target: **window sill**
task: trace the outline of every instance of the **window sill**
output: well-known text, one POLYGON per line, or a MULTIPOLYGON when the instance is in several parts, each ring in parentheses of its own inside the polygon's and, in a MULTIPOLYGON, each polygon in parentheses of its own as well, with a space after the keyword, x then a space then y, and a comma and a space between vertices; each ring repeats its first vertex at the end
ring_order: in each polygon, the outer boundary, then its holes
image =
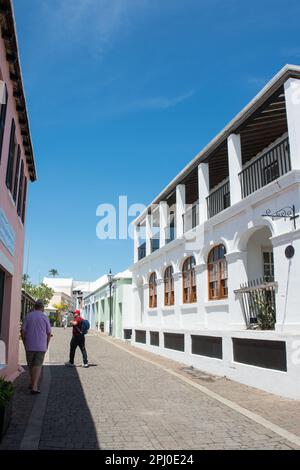
POLYGON ((21 216, 18 216, 18 220, 20 225, 22 228, 23 230, 24 226, 24 225, 20 217, 21 216))
POLYGON ((11 193, 10 189, 8 187, 7 189, 9 197, 10 200, 14 208, 16 208, 16 204, 11 193))
POLYGON ((189 303, 186 303, 180 304, 180 308, 188 308, 192 307, 197 306, 197 301, 189 303))
POLYGON ((204 303, 204 307, 224 306, 229 306, 229 302, 228 299, 220 299, 218 300, 213 300, 207 301, 204 303))

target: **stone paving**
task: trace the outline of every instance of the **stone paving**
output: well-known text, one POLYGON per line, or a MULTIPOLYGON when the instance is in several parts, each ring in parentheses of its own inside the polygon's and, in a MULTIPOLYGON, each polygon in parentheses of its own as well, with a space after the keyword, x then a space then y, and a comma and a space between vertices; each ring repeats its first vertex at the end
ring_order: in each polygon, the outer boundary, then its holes
MULTIPOLYGON (((41 417, 41 431, 39 436, 38 449, 47 449, 160 450, 225 449, 289 449, 298 448, 295 444, 207 395, 167 371, 128 353, 130 351, 156 363, 175 371, 220 394, 294 433, 299 433, 299 421, 300 403, 279 398, 227 380, 204 381, 186 370, 186 366, 168 360, 97 333, 88 335, 87 346, 91 366, 88 370, 81 367, 80 350, 76 354, 77 367, 67 368, 62 365, 68 358, 68 353, 71 330, 55 329, 48 362, 45 366, 51 377, 48 400, 45 415, 41 417)), ((7 435, 3 440, 0 449, 19 449, 25 436, 30 430, 30 417, 36 398, 29 395, 27 374, 22 374, 17 381, 13 419, 7 435)))

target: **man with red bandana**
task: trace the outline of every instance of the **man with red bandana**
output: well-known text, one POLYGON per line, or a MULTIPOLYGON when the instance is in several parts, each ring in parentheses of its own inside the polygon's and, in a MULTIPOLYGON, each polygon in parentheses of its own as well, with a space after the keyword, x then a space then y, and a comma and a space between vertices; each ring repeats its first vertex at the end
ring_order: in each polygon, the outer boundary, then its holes
POLYGON ((70 353, 69 362, 65 363, 66 366, 74 366, 74 362, 75 354, 78 345, 82 353, 83 361, 83 367, 87 368, 89 367, 87 354, 85 346, 85 337, 81 330, 81 324, 83 319, 80 315, 80 311, 76 310, 74 313, 74 319, 70 322, 73 327, 73 334, 70 345, 70 353))

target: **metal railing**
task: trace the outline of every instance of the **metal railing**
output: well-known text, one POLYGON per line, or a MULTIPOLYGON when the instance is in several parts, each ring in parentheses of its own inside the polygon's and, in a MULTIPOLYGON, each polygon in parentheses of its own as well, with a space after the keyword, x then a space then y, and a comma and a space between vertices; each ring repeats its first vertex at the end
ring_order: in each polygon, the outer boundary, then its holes
POLYGON ((146 257, 146 242, 144 243, 138 247, 138 260, 140 260, 146 257))
POLYGON ((207 202, 208 218, 210 218, 222 211, 230 206, 230 187, 229 180, 227 177, 223 184, 222 183, 218 188, 211 192, 207 198, 206 197, 207 202))
POLYGON ((241 185, 242 195, 243 198, 247 197, 248 195, 270 183, 291 170, 291 166, 289 144, 289 140, 288 137, 255 160, 241 171, 239 175, 241 185))
POLYGON ((34 310, 35 300, 27 293, 23 290, 22 289, 21 298, 21 321, 23 321, 26 316, 30 311, 34 310))
POLYGON ((199 224, 199 205, 198 201, 188 207, 188 208, 183 216, 183 220, 184 232, 186 232, 198 226, 199 224))
POLYGON ((261 279, 257 279, 241 285, 240 289, 235 290, 234 293, 240 297, 243 312, 247 328, 250 329, 258 325, 261 329, 274 329, 276 318, 276 309, 275 294, 277 286, 277 282, 273 281, 271 282, 261 279))
POLYGON ((160 239, 158 238, 152 238, 151 241, 151 253, 152 253, 160 248, 160 239))
POLYGON ((171 242, 175 239, 175 227, 168 227, 167 230, 166 244, 170 243, 171 242))

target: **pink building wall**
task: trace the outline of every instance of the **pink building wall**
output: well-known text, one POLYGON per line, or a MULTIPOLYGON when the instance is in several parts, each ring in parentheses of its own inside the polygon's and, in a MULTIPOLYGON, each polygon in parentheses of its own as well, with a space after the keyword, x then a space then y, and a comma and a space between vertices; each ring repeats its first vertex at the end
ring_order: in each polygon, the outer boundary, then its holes
POLYGON ((24 227, 22 221, 17 212, 17 207, 9 190, 6 185, 6 177, 10 140, 10 136, 12 119, 14 118, 16 127, 16 142, 20 145, 21 155, 21 159, 24 163, 24 173, 29 184, 30 177, 26 161, 25 150, 19 122, 19 114, 17 111, 17 103, 13 93, 13 83, 10 78, 10 72, 4 40, 0 37, 0 80, 4 81, 7 87, 8 97, 7 108, 0 166, 0 206, 16 236, 14 255, 10 253, 7 247, 0 238, 0 269, 5 272, 5 284, 2 315, 2 320, 0 338, 6 344, 6 364, 1 363, 0 357, 0 374, 12 380, 17 376, 20 370, 18 363, 20 319, 21 305, 21 291, 23 267, 24 241, 24 227))

